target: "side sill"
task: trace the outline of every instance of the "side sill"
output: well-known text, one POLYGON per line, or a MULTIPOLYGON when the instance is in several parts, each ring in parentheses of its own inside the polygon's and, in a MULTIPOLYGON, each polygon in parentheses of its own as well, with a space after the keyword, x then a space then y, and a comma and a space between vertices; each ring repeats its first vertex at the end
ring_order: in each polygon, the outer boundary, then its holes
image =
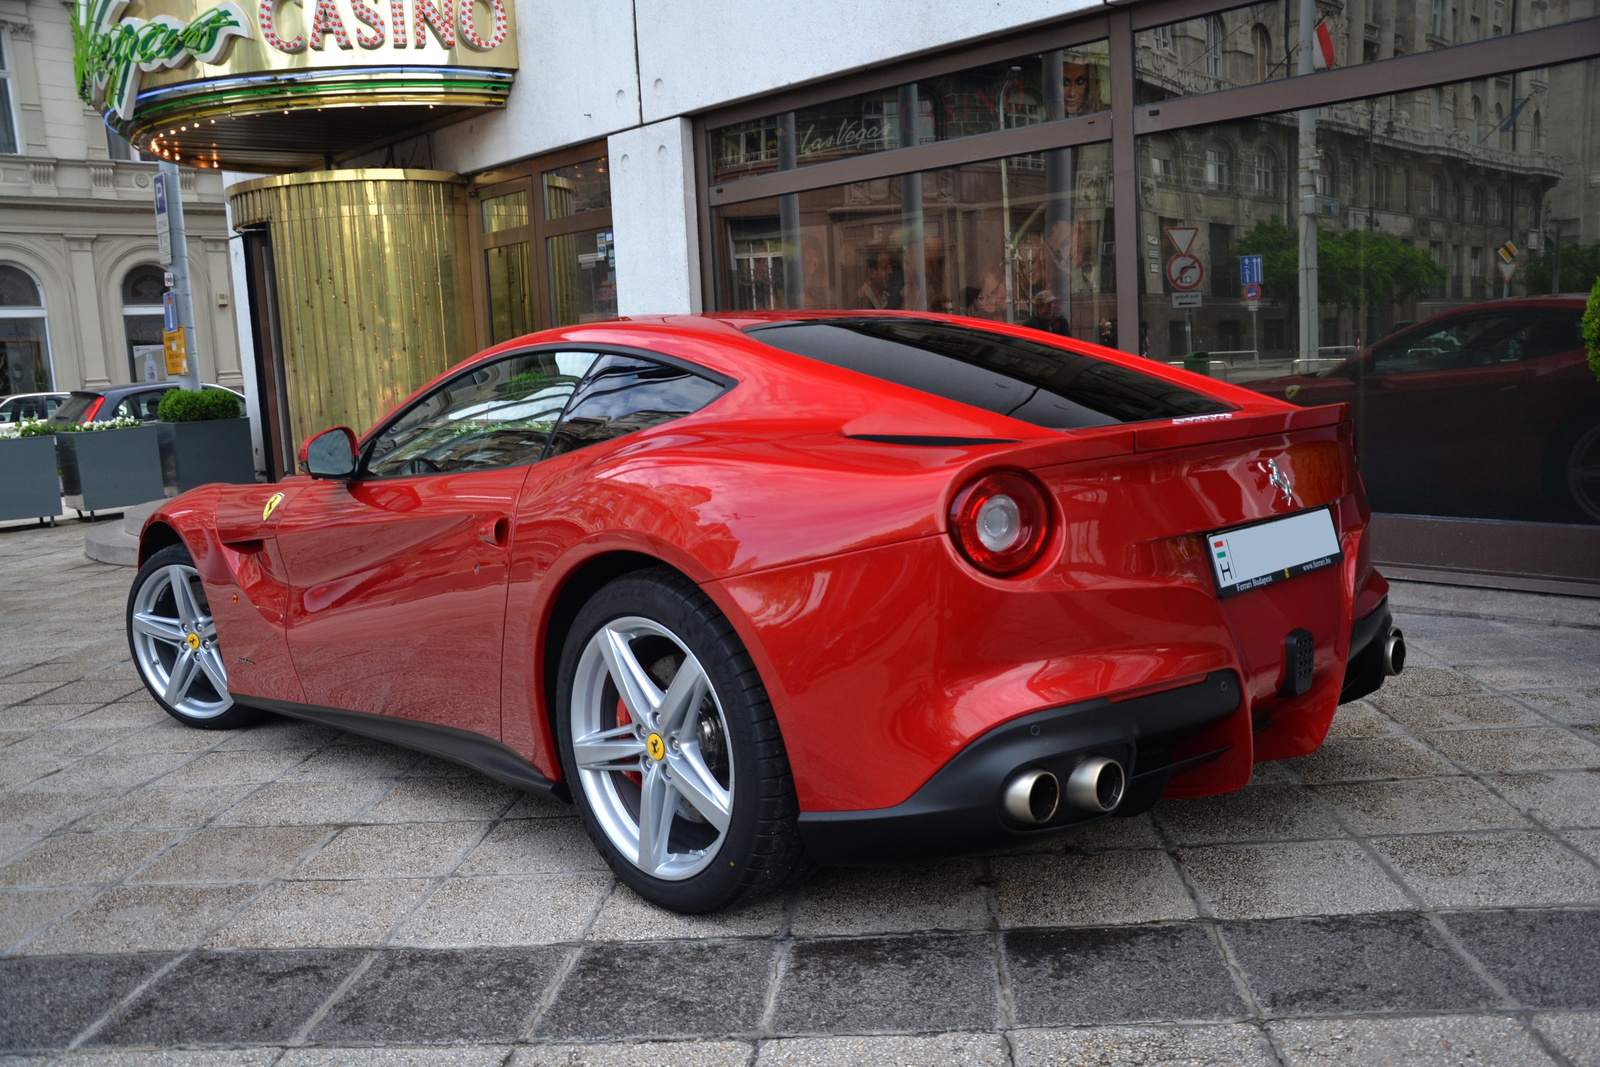
POLYGON ((294 703, 261 697, 229 693, 237 704, 325 725, 455 762, 511 787, 571 803, 570 793, 565 782, 552 782, 513 750, 498 741, 478 733, 433 723, 355 711, 294 703))

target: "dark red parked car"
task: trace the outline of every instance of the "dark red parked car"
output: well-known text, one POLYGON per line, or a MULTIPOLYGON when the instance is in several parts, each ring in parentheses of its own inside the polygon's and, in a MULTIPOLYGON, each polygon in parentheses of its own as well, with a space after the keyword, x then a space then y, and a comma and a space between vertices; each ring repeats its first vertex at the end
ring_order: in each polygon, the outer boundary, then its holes
POLYGON ((1374 511, 1515 520, 1600 523, 1600 383, 1587 365, 1581 332, 1585 296, 1552 296, 1487 302, 1434 317, 1386 338, 1346 362, 1316 376, 1297 376, 1243 383, 1248 388, 1306 407, 1347 401, 1352 405, 1361 474, 1374 511))

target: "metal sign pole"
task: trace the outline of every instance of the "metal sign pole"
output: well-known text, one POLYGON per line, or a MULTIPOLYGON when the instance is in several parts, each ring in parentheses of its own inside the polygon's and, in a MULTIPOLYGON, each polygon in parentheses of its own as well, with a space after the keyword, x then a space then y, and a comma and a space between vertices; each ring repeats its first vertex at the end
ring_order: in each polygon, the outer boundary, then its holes
POLYGON ((200 387, 196 346, 194 342, 195 328, 179 168, 176 163, 162 162, 155 182, 157 226, 162 265, 171 276, 170 289, 175 299, 178 334, 182 358, 181 370, 175 376, 172 372, 173 363, 169 361, 169 378, 175 378, 186 388, 197 391, 200 387))

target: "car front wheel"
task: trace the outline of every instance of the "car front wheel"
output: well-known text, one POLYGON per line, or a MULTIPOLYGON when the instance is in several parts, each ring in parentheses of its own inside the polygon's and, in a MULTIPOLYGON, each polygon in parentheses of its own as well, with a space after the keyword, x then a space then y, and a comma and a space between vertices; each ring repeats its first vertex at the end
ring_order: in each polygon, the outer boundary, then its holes
POLYGON ((225 663, 218 644, 217 632, 199 575, 186 548, 180 544, 160 549, 140 568, 131 588, 125 615, 130 649, 144 684, 159 704, 176 719, 189 726, 214 729, 230 729, 246 725, 257 717, 255 710, 235 705, 228 691, 225 663))
POLYGON ((749 655, 726 619, 696 585, 675 571, 654 569, 623 576, 600 590, 579 613, 562 652, 555 722, 564 768, 584 826, 619 878, 646 899, 680 913, 704 913, 767 894, 788 885, 808 866, 797 829, 798 805, 780 733, 764 688, 749 655))

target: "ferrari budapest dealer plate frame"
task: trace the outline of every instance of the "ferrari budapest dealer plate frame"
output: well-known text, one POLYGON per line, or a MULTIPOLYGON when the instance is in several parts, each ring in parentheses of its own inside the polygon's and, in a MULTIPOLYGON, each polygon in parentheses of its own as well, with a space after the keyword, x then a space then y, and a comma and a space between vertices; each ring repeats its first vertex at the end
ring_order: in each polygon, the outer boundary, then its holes
POLYGON ((1229 597, 1338 563, 1343 558, 1330 508, 1321 508, 1208 534, 1207 541, 1210 561, 1220 597, 1229 597))

